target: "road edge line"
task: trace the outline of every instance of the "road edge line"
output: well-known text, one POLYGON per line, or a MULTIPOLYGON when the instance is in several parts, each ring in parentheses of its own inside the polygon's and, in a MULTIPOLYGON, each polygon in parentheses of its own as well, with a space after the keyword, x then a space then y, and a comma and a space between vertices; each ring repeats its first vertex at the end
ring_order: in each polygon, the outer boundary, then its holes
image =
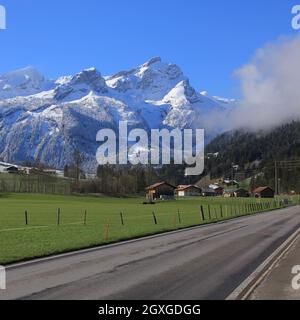
POLYGON ((292 247, 299 238, 300 236, 300 228, 298 228, 291 236, 270 255, 259 267, 238 286, 226 299, 227 301, 240 300, 247 300, 257 287, 261 284, 268 274, 272 271, 275 266, 292 247))

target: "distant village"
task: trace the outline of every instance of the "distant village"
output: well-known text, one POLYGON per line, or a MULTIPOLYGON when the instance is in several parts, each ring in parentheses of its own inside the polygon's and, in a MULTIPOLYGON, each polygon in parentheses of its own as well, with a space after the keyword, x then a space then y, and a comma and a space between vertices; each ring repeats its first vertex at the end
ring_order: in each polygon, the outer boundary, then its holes
MULTIPOLYGON (((16 174, 17 173, 24 174, 28 175, 36 173, 39 169, 38 169, 34 167, 25 166, 21 166, 13 164, 2 162, 0 162, 0 173, 16 174)), ((64 172, 62 171, 57 170, 43 169, 43 172, 49 175, 54 176, 60 177, 64 177, 64 172)))
POLYGON ((147 194, 147 198, 149 201, 166 200, 174 199, 176 197, 220 197, 222 196, 226 198, 247 198, 251 197, 260 198, 275 198, 275 191, 271 188, 266 186, 257 188, 251 192, 245 189, 239 187, 238 181, 233 180, 223 180, 225 186, 221 186, 220 184, 212 184, 207 187, 209 188, 202 188, 197 185, 184 185, 174 186, 165 181, 154 184, 146 188, 147 194))
MULTIPOLYGON (((41 174, 41 173, 49 176, 60 178, 67 178, 64 171, 60 170, 43 168, 33 167, 35 166, 25 166, 8 163, 4 162, 0 162, 0 175, 1 173, 12 174, 22 174, 26 175, 41 174)), ((87 179, 91 178, 92 179, 96 177, 96 175, 92 174, 84 174, 87 179)))
MULTIPOLYGON (((239 187, 239 181, 229 179, 225 179, 219 182, 211 184, 204 188, 196 184, 194 185, 181 185, 175 186, 165 181, 158 182, 146 188, 146 197, 149 202, 160 200, 171 200, 177 197, 181 198, 186 197, 215 197, 236 198, 247 198, 251 197, 260 198, 275 198, 275 191, 271 188, 267 186, 262 186, 251 191, 239 187)), ((21 166, 4 162, 0 162, 0 174, 21 174, 28 175, 41 174, 41 172, 45 175, 60 178, 65 178, 65 172, 63 171, 52 169, 40 169, 35 167, 25 166, 21 166)), ((95 175, 90 174, 85 177, 87 179, 95 179, 95 175)))

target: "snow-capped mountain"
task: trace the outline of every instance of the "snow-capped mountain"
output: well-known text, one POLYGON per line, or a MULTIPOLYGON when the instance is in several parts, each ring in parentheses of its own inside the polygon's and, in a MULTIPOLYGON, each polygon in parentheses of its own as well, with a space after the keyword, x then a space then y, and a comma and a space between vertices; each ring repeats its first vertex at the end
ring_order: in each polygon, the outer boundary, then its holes
POLYGON ((36 159, 55 168, 61 168, 73 162, 74 149, 79 149, 85 156, 86 168, 93 170, 96 166, 95 154, 99 145, 96 142, 96 133, 103 128, 118 128, 119 121, 128 121, 131 126, 148 129, 165 127, 176 128, 208 128, 208 136, 216 135, 217 124, 211 129, 211 124, 206 125, 215 113, 224 115, 235 106, 235 101, 211 96, 205 92, 199 93, 190 84, 188 79, 177 65, 162 62, 161 58, 154 58, 142 65, 129 71, 123 71, 111 76, 104 77, 94 68, 84 70, 73 76, 63 76, 56 80, 47 80, 37 71, 31 67, 5 74, 0 77, 0 158, 5 161, 13 162, 35 161, 36 159))
POLYGON ((19 96, 26 96, 38 93, 42 91, 48 90, 55 87, 55 85, 53 81, 46 80, 39 72, 32 67, 29 67, 22 69, 1 75, 0 76, 0 99, 4 99, 11 98, 19 96))

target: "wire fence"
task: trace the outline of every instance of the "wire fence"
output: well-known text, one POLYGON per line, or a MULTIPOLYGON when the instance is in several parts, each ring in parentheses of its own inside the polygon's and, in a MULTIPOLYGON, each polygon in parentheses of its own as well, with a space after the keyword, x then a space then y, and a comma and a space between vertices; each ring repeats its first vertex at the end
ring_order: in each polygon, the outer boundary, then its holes
POLYGON ((54 194, 67 195, 71 194, 71 183, 69 180, 52 176, 46 175, 37 175, 15 174, 0 174, 0 193, 18 193, 41 194, 54 194))
POLYGON ((36 199, 30 199, 23 202, 9 201, 7 206, 1 204, 0 211, 0 264, 4 264, 81 249, 107 244, 180 229, 208 224, 244 216, 257 214, 278 209, 300 204, 299 196, 288 199, 237 199, 187 199, 180 201, 165 202, 152 206, 145 206, 134 201, 125 201, 111 200, 105 203, 105 199, 101 201, 90 198, 86 201, 77 198, 72 200, 67 205, 65 197, 55 199, 53 204, 47 197, 36 199), (23 209, 23 205, 28 207, 23 209))
POLYGON ((22 212, 1 216, 0 223, 0 232, 5 232, 19 230, 25 230, 31 227, 37 229, 39 228, 69 226, 76 225, 84 227, 91 226, 105 226, 109 225, 109 229, 115 228, 116 230, 122 228, 139 227, 141 229, 147 225, 147 229, 163 228, 169 230, 211 223, 248 215, 251 215, 288 207, 300 204, 300 197, 292 197, 290 198, 265 200, 267 199, 248 201, 234 201, 226 200, 222 202, 215 201, 199 204, 199 206, 192 206, 186 207, 183 205, 175 209, 163 209, 155 210, 156 208, 142 212, 126 212, 126 210, 120 210, 114 214, 102 212, 90 211, 88 209, 72 210, 66 208, 60 207, 55 211, 49 208, 41 211, 26 209, 22 212))

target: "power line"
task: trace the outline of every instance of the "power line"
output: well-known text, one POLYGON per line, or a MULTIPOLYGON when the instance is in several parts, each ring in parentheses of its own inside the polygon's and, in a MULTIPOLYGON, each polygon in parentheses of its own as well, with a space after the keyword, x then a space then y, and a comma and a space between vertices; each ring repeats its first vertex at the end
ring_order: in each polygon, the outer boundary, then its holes
POLYGON ((295 169, 300 168, 300 160, 283 160, 279 161, 275 161, 275 192, 277 196, 279 193, 278 187, 279 183, 278 174, 278 169, 295 169))

